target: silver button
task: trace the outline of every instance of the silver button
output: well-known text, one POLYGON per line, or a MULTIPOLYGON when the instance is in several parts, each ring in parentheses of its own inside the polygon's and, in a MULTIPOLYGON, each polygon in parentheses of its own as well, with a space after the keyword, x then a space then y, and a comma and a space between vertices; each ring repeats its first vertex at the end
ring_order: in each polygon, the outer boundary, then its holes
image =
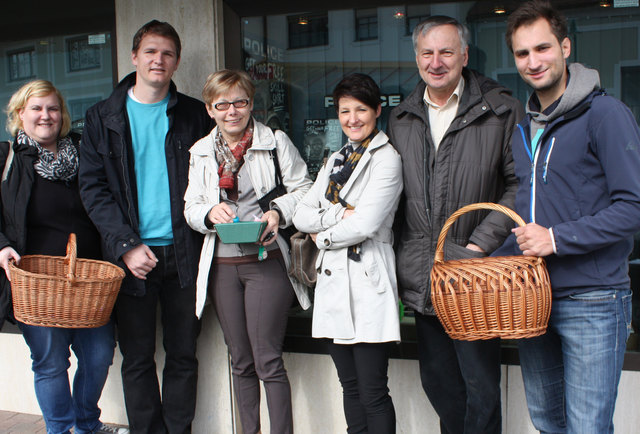
POLYGON ((483 111, 487 109, 487 107, 486 106, 482 106, 482 109, 483 111))

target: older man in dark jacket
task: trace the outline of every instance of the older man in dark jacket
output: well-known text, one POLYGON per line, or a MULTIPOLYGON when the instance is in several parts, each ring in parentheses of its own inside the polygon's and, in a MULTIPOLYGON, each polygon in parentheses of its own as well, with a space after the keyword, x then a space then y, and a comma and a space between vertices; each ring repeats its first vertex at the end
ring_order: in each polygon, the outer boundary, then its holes
POLYGON ((189 228, 183 216, 183 198, 188 182, 189 149, 194 142, 210 132, 211 122, 203 103, 178 92, 171 78, 180 61, 180 39, 171 25, 153 20, 142 27, 134 36, 132 58, 136 71, 123 79, 109 98, 90 108, 87 113, 81 148, 79 177, 82 199, 89 215, 101 234, 107 259, 124 267, 127 274, 115 307, 120 349, 123 355, 122 373, 127 413, 132 432, 163 433, 189 433, 195 410, 197 375, 196 342, 200 326, 195 314, 195 282, 201 237, 189 228), (158 303, 162 311, 163 342, 166 353, 161 394, 154 360, 156 336, 156 315, 158 303))
MULTIPOLYGON (((447 217, 462 206, 478 202, 495 202, 513 208, 517 185, 510 145, 510 138, 515 125, 525 115, 521 104, 511 96, 508 90, 494 81, 466 68, 468 60, 468 30, 453 18, 434 16, 420 23, 414 30, 413 39, 417 65, 422 79, 410 96, 391 112, 388 129, 389 137, 403 159, 404 193, 396 219, 397 234, 397 268, 400 294, 405 305, 415 311, 421 379, 425 391, 439 416, 442 433, 496 433, 501 431, 500 362, 500 340, 466 342, 449 339, 434 313, 430 300, 429 271, 432 267, 437 238, 447 217)), ((512 224, 508 218, 498 213, 478 212, 462 216, 449 232, 445 253, 446 259, 485 256, 500 246, 509 233, 512 224)))

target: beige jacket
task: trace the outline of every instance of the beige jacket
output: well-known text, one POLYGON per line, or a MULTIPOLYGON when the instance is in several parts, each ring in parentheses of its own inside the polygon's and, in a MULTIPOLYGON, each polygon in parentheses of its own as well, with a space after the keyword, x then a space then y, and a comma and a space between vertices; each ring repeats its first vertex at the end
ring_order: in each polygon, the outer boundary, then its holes
POLYGON ((333 154, 319 173, 314 185, 299 203, 293 218, 294 223, 300 231, 317 234, 316 244, 320 250, 316 265, 320 269, 315 290, 312 332, 313 337, 333 338, 335 343, 345 344, 400 341, 398 300, 392 226, 402 189, 402 169, 400 156, 390 144, 386 135, 381 131, 372 141, 341 191, 340 196, 356 208, 354 214, 343 220, 345 208, 339 204, 333 204, 325 198, 330 172, 337 154, 333 154), (361 243, 361 261, 357 262, 347 258, 347 247, 361 243))
MULTIPOLYGON (((280 227, 286 227, 292 224, 292 217, 297 203, 313 184, 308 175, 307 168, 298 151, 285 133, 279 130, 274 132, 263 124, 254 120, 254 136, 252 146, 246 151, 244 164, 247 169, 257 197, 262 197, 275 187, 275 169, 270 157, 269 150, 276 149, 284 184, 289 193, 272 201, 282 213, 284 220, 280 222, 280 227)), ((217 163, 214 152, 214 139, 217 133, 217 126, 211 133, 194 144, 190 151, 189 183, 185 195, 185 209, 184 214, 188 224, 194 229, 205 235, 200 257, 196 286, 196 315, 200 318, 206 300, 209 275, 212 270, 212 262, 216 240, 216 229, 208 229, 205 224, 205 217, 211 208, 220 202, 220 193, 217 163)), ((310 306, 309 289, 291 277, 291 282, 301 306, 306 309, 310 306)), ((288 267, 290 260, 288 246, 279 236, 276 240, 288 267)))

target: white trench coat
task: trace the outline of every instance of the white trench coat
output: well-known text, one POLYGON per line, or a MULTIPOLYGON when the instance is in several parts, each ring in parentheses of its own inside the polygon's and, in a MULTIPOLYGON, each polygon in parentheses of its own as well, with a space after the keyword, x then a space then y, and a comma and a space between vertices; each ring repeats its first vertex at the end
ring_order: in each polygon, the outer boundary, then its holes
POLYGON ((355 207, 354 214, 342 220, 345 209, 342 205, 332 203, 325 198, 330 172, 337 154, 333 154, 319 173, 314 185, 298 204, 293 219, 295 226, 302 232, 318 234, 316 244, 320 251, 316 265, 320 269, 315 291, 312 332, 313 337, 333 338, 335 343, 345 344, 400 341, 398 301, 392 226, 402 189, 402 172, 400 156, 388 141, 386 134, 380 131, 369 145, 340 194, 345 201, 355 207), (348 247, 361 242, 361 261, 357 262, 347 258, 348 247))
MULTIPOLYGON (((257 197, 262 197, 275 187, 275 170, 268 150, 276 149, 284 185, 288 193, 272 201, 281 212, 285 220, 280 222, 280 227, 288 227, 292 222, 292 216, 298 201, 309 190, 311 183, 306 166, 298 151, 284 132, 272 130, 254 119, 254 135, 252 145, 246 152, 244 165, 246 166, 257 197)), ((220 202, 218 167, 214 151, 214 141, 217 131, 217 126, 212 132, 194 144, 190 150, 189 182, 185 195, 185 209, 184 214, 188 224, 194 229, 205 235, 200 257, 196 287, 196 315, 200 318, 206 301, 209 276, 211 270, 216 240, 216 231, 205 226, 205 217, 211 208, 220 202)), ((302 308, 308 309, 310 305, 309 289, 291 277, 290 279, 297 297, 302 308)), ((290 260, 288 246, 279 236, 276 240, 288 269, 290 260)))

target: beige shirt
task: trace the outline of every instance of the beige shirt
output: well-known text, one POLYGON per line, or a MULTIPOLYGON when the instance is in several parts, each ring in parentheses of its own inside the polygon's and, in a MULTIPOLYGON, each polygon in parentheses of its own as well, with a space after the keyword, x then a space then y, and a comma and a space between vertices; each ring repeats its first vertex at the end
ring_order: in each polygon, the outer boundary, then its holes
POLYGON ((458 109, 460 97, 464 89, 465 82, 462 76, 461 76, 457 86, 444 105, 440 106, 431 100, 428 93, 428 86, 425 90, 423 99, 428 108, 430 129, 436 152, 443 137, 448 129, 456 114, 458 109))

